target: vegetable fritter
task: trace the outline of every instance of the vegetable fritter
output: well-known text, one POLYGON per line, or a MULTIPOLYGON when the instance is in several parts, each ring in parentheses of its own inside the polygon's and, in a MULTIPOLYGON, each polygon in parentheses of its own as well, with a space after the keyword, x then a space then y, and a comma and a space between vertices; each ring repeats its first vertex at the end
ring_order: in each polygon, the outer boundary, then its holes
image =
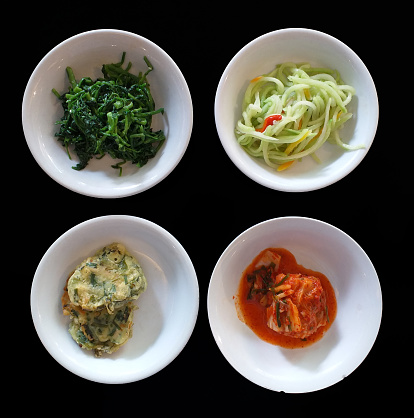
POLYGON ((89 257, 80 264, 69 279, 68 284, 68 290, 71 303, 85 310, 92 311, 98 310, 106 308, 109 313, 113 313, 115 308, 123 306, 128 301, 137 299, 142 292, 146 290, 147 283, 141 267, 136 259, 128 253, 124 245, 117 243, 112 243, 96 253, 93 257, 89 257))
POLYGON ((136 308, 134 301, 147 289, 147 282, 141 267, 136 259, 126 250, 125 246, 119 243, 112 243, 96 253, 93 257, 89 257, 79 265, 68 279, 61 299, 62 303, 63 314, 70 316, 71 320, 69 331, 73 339, 83 348, 89 350, 94 350, 95 356, 99 357, 104 353, 113 353, 126 343, 132 335, 133 313, 136 308))

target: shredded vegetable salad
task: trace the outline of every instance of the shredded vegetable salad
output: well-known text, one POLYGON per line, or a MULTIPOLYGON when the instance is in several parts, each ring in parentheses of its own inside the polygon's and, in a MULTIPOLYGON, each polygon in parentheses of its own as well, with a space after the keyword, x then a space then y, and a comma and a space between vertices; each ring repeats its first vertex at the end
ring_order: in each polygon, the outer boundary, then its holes
POLYGON ((344 84, 338 71, 327 68, 316 68, 307 63, 301 64, 288 63, 278 64, 271 73, 256 77, 250 83, 245 94, 242 109, 242 117, 236 124, 236 136, 239 143, 250 155, 264 159, 267 165, 280 171, 287 169, 295 162, 306 156, 311 156, 319 163, 319 159, 315 153, 326 141, 336 144, 344 150, 353 150, 364 148, 364 145, 350 146, 341 140, 338 130, 353 116, 346 108, 355 94, 355 90, 352 86, 344 84))

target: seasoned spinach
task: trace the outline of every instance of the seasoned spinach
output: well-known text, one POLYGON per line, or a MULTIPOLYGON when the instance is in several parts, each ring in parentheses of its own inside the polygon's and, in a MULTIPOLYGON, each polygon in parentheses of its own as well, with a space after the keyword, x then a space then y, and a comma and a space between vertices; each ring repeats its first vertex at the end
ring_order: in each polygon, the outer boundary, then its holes
POLYGON ((148 69, 143 75, 141 71, 138 75, 130 74, 131 62, 123 69, 126 54, 124 51, 120 63, 106 64, 102 66, 103 77, 94 81, 89 77, 83 77, 78 83, 71 67, 66 68, 70 86, 68 92, 61 95, 55 89, 51 90, 62 102, 64 114, 61 120, 56 122, 60 126, 60 130, 55 134, 65 147, 70 158, 69 146, 73 145, 80 162, 73 167, 76 171, 84 169, 92 157, 101 158, 106 154, 121 161, 110 166, 119 170, 119 175, 122 175, 122 165, 129 161, 140 168, 155 156, 165 140, 165 136, 162 130, 153 132, 151 127, 153 115, 164 112, 163 108, 156 109, 148 81, 147 76, 153 69, 152 65, 148 59, 143 57, 148 69))

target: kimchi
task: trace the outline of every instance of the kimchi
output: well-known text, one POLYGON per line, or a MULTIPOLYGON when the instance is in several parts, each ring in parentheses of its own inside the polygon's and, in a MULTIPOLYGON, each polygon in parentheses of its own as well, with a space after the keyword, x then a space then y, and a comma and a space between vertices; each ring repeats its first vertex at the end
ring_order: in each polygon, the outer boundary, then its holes
POLYGON ((255 333, 268 342, 290 348, 302 347, 306 341, 313 342, 322 337, 323 333, 328 329, 336 314, 336 300, 334 291, 328 279, 321 273, 310 270, 296 263, 295 257, 287 250, 280 248, 269 248, 264 250, 258 255, 244 272, 236 302, 240 319, 248 325, 255 333))

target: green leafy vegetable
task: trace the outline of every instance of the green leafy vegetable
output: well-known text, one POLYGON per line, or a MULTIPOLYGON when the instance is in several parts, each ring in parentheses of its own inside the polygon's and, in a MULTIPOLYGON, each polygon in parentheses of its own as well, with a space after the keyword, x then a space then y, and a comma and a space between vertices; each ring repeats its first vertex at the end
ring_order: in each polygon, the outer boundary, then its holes
POLYGON ((281 285, 289 278, 290 274, 286 274, 279 283, 275 284, 275 287, 277 287, 281 285))
POLYGON ((97 284, 96 280, 95 279, 96 275, 93 273, 91 273, 90 276, 90 281, 91 285, 95 287, 97 284))
POLYGON ((281 328, 280 311, 280 302, 281 301, 277 300, 276 307, 277 323, 278 327, 281 328))
POLYGON ((154 101, 150 91, 150 86, 146 77, 154 69, 146 56, 144 60, 148 67, 147 72, 136 75, 129 72, 132 64, 128 63, 125 69, 123 67, 126 53, 124 51, 120 63, 104 64, 102 68, 103 77, 94 81, 89 77, 84 77, 77 83, 72 68, 67 66, 66 70, 70 84, 69 91, 61 95, 55 89, 51 90, 62 102, 64 116, 56 124, 60 125, 60 130, 55 134, 65 147, 70 158, 69 146, 74 144, 74 151, 79 159, 79 163, 72 168, 76 170, 84 169, 92 157, 101 158, 106 154, 121 161, 111 166, 119 171, 122 176, 122 165, 129 161, 139 167, 144 166, 149 160, 155 156, 165 140, 165 136, 162 130, 153 133, 151 126, 153 115, 164 112, 163 108, 155 109, 154 101))

